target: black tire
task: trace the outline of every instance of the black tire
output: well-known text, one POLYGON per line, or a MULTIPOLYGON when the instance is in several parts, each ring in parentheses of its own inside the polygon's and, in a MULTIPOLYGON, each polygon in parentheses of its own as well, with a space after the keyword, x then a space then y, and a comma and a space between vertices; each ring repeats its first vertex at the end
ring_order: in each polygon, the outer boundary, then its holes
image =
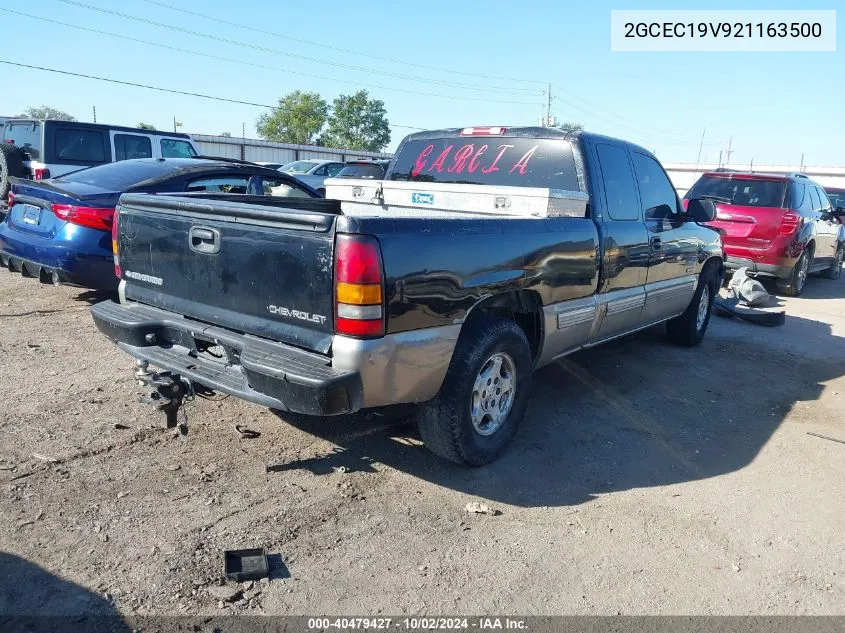
POLYGON ((8 144, 0 144, 0 200, 5 200, 9 192, 11 177, 23 177, 25 173, 23 161, 23 156, 19 148, 8 144))
POLYGON ((821 277, 832 280, 836 280, 840 278, 842 268, 843 258, 845 258, 845 246, 840 245, 837 250, 835 260, 830 267, 821 272, 821 277))
POLYGON ((528 341, 522 329, 512 321, 482 314, 470 318, 465 324, 440 391, 436 397, 421 407, 417 417, 421 437, 429 450, 439 456, 462 465, 479 466, 492 462, 503 453, 514 435, 527 407, 533 372, 533 361, 528 341), (494 415, 498 409, 495 398, 502 395, 495 386, 501 378, 503 385, 511 373, 512 369, 513 390, 509 405, 497 425, 494 415), (479 403, 473 400, 474 389, 480 381, 483 385, 482 370, 495 368, 498 357, 503 373, 497 369, 491 375, 499 377, 487 379, 491 388, 479 403), (474 424, 472 412, 474 403, 479 417, 474 424), (490 418, 485 426, 484 420, 489 414, 490 418))
POLYGON ((690 347, 698 345, 705 335, 712 313, 713 301, 719 289, 719 281, 717 273, 713 267, 707 267, 701 273, 698 285, 690 303, 684 313, 668 321, 666 327, 667 336, 672 343, 690 347))
POLYGON ((778 292, 786 296, 793 297, 800 296, 804 288, 812 262, 812 249, 805 248, 789 275, 787 279, 778 281, 777 286, 778 292))

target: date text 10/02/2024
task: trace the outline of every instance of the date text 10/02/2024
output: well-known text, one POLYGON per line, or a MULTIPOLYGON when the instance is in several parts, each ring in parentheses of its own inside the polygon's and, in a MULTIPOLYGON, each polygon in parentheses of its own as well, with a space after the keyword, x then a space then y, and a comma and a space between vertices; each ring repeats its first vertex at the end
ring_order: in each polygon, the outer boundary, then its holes
POLYGON ((365 618, 358 617, 354 618, 309 618, 307 625, 309 630, 324 631, 335 629, 346 630, 390 629, 413 630, 524 630, 528 628, 524 619, 504 617, 482 617, 478 618, 456 617, 431 617, 391 618, 385 617, 365 618))

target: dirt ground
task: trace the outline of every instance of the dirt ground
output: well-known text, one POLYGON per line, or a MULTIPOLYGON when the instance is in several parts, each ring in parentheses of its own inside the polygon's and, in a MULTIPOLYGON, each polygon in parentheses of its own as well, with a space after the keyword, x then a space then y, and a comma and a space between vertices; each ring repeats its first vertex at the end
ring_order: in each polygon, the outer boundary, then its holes
POLYGON ((845 440, 845 281, 810 280, 804 298, 781 300, 788 313, 786 326, 770 329, 714 317, 704 343, 694 350, 670 346, 659 328, 569 358, 537 373, 529 412, 511 450, 494 465, 471 471, 437 459, 422 447, 413 425, 400 415, 339 419, 331 425, 292 425, 273 412, 234 399, 194 401, 186 407, 190 432, 185 438, 163 428, 160 415, 136 401, 133 362, 97 332, 87 309, 95 297, 71 288, 52 288, 0 269, 0 613, 228 614, 845 614, 845 445, 809 433, 845 440), (249 586, 221 582, 223 549, 263 546, 271 555, 272 580, 249 586), (464 506, 476 500, 500 511, 496 516, 466 513, 464 506), (246 440, 233 429, 238 424, 261 433, 246 440))

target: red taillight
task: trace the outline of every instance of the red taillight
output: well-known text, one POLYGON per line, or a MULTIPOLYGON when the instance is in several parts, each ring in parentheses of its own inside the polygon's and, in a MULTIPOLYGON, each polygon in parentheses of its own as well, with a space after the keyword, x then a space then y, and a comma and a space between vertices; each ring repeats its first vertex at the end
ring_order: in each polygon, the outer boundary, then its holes
POLYGON ((52 212, 60 219, 76 225, 107 231, 112 228, 114 216, 115 208, 107 208, 85 207, 73 205, 57 204, 52 204, 52 212))
POLYGON ((471 127, 462 129, 460 133, 461 136, 491 136, 504 135, 507 129, 504 127, 471 127))
POLYGON ((38 181, 43 180, 49 179, 51 177, 50 170, 46 168, 35 168, 33 171, 34 180, 38 181))
POLYGON ((783 235, 791 235, 794 233, 801 223, 801 217, 799 214, 792 211, 787 211, 783 216, 779 228, 779 233, 783 235))
POLYGON ((335 312, 337 333, 363 338, 384 336, 383 289, 382 263, 378 242, 372 237, 339 234, 337 238, 335 257, 335 312))
POLYGON ((10 139, 9 140, 5 140, 4 143, 9 144, 14 144, 14 140, 10 139))
POLYGON ((7 202, 8 208, 10 208, 15 204, 14 199, 15 201, 15 194, 11 192, 10 191, 7 198, 7 202))
POLYGON ((114 270, 116 277, 121 278, 122 273, 119 260, 118 245, 118 234, 119 210, 117 207, 114 212, 111 231, 114 268, 114 270))

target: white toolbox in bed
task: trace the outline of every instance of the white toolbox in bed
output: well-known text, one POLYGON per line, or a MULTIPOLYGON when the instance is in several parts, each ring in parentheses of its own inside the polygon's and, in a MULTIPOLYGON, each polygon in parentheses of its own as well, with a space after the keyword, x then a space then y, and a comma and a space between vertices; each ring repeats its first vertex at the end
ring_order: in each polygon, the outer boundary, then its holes
POLYGON ((512 217, 586 217, 588 195, 581 192, 544 188, 443 183, 432 183, 397 181, 380 181, 368 179, 330 178, 325 180, 326 198, 340 200, 344 215, 395 217, 465 216, 470 215, 512 217))

